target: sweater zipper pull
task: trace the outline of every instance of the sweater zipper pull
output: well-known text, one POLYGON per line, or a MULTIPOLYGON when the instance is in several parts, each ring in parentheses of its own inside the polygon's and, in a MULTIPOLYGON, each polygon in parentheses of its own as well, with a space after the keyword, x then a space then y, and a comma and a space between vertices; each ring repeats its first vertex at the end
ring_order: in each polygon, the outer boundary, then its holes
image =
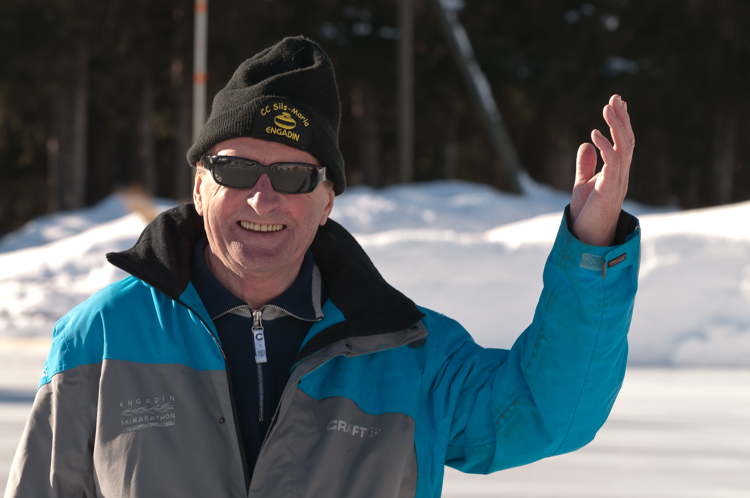
POLYGON ((252 331, 254 339, 255 351, 255 359, 258 364, 267 362, 265 339, 264 338, 264 331, 261 319, 262 319, 262 310, 253 310, 253 321, 252 331))

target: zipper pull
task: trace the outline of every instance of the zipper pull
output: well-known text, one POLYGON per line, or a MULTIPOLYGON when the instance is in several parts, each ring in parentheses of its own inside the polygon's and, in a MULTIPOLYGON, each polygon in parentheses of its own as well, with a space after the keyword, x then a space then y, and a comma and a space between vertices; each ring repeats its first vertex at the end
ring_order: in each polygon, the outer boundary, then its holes
POLYGON ((267 361, 265 340, 264 337, 264 330, 262 324, 262 310, 253 310, 253 321, 252 331, 254 339, 255 351, 255 359, 257 364, 268 362, 267 361))

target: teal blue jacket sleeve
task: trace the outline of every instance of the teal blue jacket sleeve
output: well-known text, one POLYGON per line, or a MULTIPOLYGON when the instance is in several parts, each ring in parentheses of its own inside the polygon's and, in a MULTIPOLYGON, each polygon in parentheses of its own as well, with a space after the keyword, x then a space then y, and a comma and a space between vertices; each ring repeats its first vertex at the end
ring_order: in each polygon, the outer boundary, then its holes
MULTIPOLYGON (((627 338, 637 286, 640 243, 640 230, 635 218, 623 212, 630 233, 622 237, 622 244, 611 247, 590 246, 579 241, 570 231, 564 217, 543 274, 544 287, 531 324, 520 336, 510 350, 485 349, 477 345, 458 323, 430 311, 424 321, 428 329, 442 328, 460 332, 435 334, 439 339, 430 354, 434 360, 434 379, 429 396, 440 451, 444 452, 446 464, 464 472, 485 473, 522 465, 547 457, 576 450, 591 441, 608 416, 623 381, 627 357, 627 338)), ((502 302, 492 314, 498 317, 497 327, 502 327, 502 302)))

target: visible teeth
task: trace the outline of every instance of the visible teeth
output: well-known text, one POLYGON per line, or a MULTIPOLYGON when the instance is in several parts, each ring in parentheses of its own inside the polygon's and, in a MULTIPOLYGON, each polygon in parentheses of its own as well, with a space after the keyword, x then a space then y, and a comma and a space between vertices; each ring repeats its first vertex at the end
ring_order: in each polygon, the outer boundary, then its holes
POLYGON ((240 221, 240 225, 244 228, 250 230, 264 232, 272 232, 282 230, 285 226, 282 224, 267 224, 263 225, 246 221, 240 221))

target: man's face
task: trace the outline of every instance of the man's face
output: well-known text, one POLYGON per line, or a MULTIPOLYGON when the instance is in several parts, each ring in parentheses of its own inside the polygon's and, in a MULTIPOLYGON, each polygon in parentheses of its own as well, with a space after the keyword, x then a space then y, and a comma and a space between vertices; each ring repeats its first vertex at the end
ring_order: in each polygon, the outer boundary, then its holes
MULTIPOLYGON (((284 278, 299 271, 303 256, 311 244, 319 226, 325 223, 333 207, 334 191, 329 182, 320 183, 313 192, 305 194, 282 194, 274 190, 267 175, 263 173, 251 189, 235 189, 217 185, 209 171, 199 172, 196 177, 194 199, 197 212, 203 217, 210 248, 209 261, 213 272, 217 263, 239 277, 284 278)), ((299 162, 320 165, 319 161, 309 153, 283 144, 245 137, 220 142, 210 149, 210 155, 230 155, 254 160, 264 165, 282 162, 299 162)))

